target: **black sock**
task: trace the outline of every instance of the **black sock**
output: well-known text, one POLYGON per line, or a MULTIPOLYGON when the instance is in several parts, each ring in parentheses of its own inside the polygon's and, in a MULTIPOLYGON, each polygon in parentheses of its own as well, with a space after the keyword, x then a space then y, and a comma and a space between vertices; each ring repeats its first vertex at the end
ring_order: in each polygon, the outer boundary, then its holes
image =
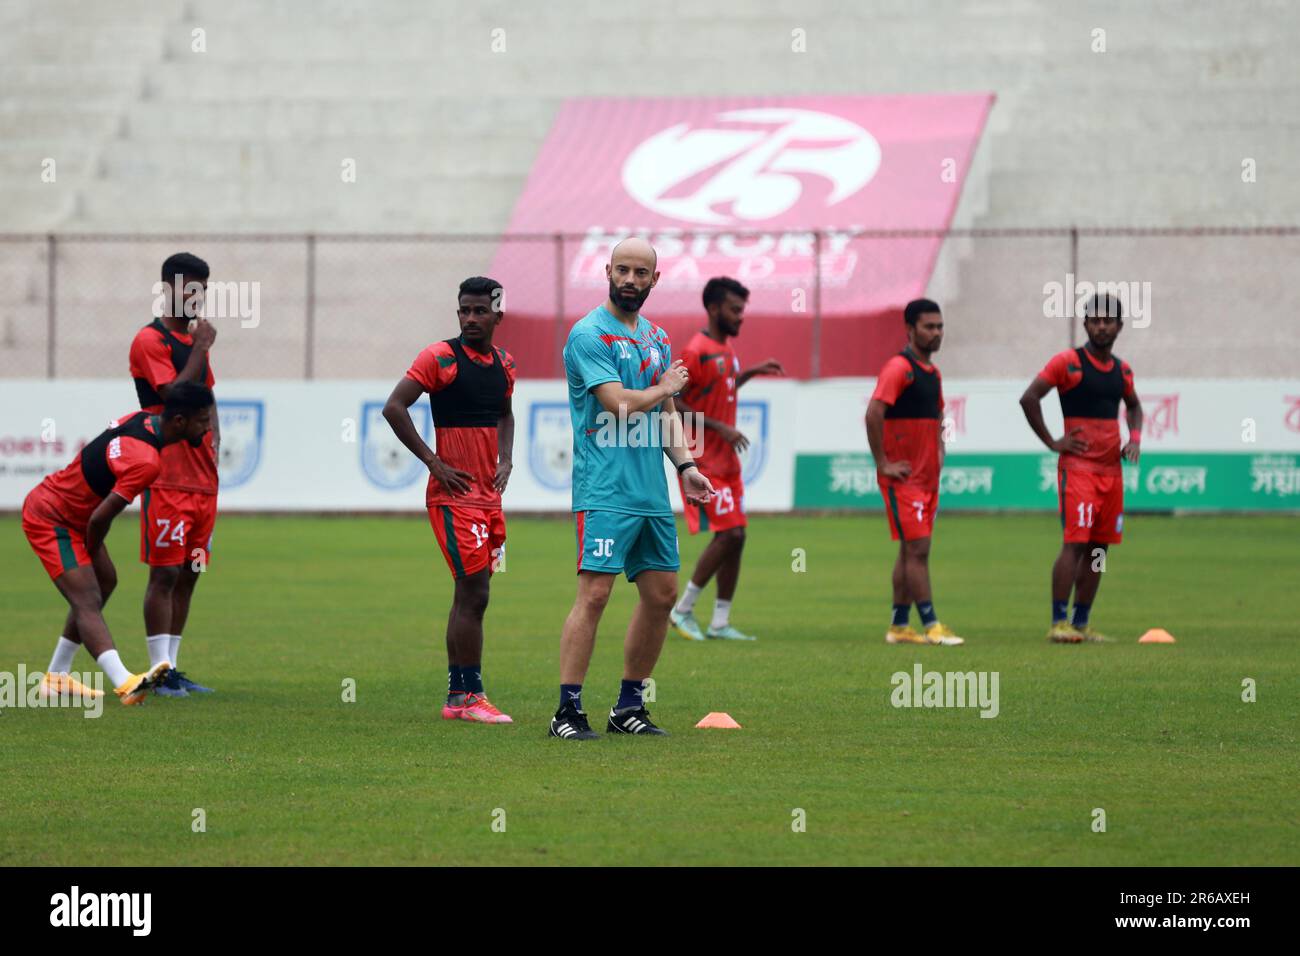
POLYGON ((1081 604, 1076 601, 1073 608, 1073 612, 1072 625, 1077 629, 1082 629, 1088 626, 1090 613, 1091 604, 1087 603, 1081 604))
POLYGON ((582 688, 582 684, 560 684, 560 706, 562 710, 566 705, 570 705, 578 710, 582 710, 581 694, 582 688))
POLYGON ((482 695, 484 691, 481 674, 481 664, 472 664, 470 665, 463 665, 461 669, 465 691, 469 693, 482 695))
POLYGON ((924 627, 928 627, 937 621, 937 616, 932 603, 928 601, 917 602, 916 606, 921 618, 921 622, 924 627))
POLYGON ((893 604, 893 611, 892 626, 899 627, 907 627, 909 620, 910 608, 910 604, 893 604))
POLYGON ((631 680, 623 679, 621 684, 619 697, 615 709, 620 710, 631 707, 636 708, 643 706, 643 680, 631 680))

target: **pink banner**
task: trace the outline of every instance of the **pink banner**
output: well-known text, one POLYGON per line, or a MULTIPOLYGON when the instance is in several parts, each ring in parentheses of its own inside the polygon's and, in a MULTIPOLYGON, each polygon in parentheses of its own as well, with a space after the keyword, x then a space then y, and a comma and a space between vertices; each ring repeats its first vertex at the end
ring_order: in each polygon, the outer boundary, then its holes
POLYGON ((902 341, 900 310, 907 300, 924 294, 942 239, 871 239, 853 235, 856 230, 948 228, 993 96, 956 96, 684 98, 582 98, 565 101, 539 154, 508 226, 509 235, 578 235, 580 239, 544 244, 507 239, 499 245, 490 274, 505 284, 508 318, 501 335, 527 377, 554 375, 558 369, 558 345, 570 324, 604 300, 608 288, 603 271, 613 244, 629 234, 644 234, 658 250, 661 279, 642 311, 679 342, 704 323, 699 291, 711 275, 732 275, 751 289, 747 320, 735 347, 747 359, 779 357, 794 376, 806 376, 813 370, 812 317, 819 307, 823 318, 819 372, 823 375, 872 375, 902 341))

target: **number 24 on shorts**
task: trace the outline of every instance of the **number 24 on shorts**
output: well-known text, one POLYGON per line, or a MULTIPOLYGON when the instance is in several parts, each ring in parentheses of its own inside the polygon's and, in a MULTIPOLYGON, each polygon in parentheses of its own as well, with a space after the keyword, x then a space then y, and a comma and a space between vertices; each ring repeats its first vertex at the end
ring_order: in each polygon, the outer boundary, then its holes
POLYGON ((183 547, 185 543, 185 524, 183 520, 176 523, 175 527, 170 527, 170 519, 160 518, 155 520, 160 529, 154 544, 159 548, 169 547, 166 538, 170 537, 172 543, 183 547))

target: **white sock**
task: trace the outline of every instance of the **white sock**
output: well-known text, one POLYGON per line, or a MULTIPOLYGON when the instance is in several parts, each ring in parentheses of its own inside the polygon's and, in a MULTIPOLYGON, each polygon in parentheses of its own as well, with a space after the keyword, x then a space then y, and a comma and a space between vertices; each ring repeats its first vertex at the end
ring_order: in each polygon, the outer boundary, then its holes
POLYGON ((132 676, 121 660, 119 654, 114 648, 105 652, 97 658, 97 663, 108 677, 114 687, 120 686, 132 676))
POLYGON ((715 630, 727 627, 729 623, 729 615, 732 602, 716 599, 710 628, 715 630))
POLYGON ((178 634, 169 635, 170 639, 169 646, 169 655, 168 659, 174 669, 178 667, 178 663, 179 649, 182 635, 178 634))
POLYGON ((69 673, 76 653, 81 645, 73 642, 60 635, 48 669, 48 673, 69 673))
POLYGON ((692 612, 698 598, 702 589, 689 580, 684 591, 675 609, 679 614, 688 615, 692 612))
POLYGON ((170 661, 170 634, 160 634, 146 637, 151 667, 166 661, 170 661))

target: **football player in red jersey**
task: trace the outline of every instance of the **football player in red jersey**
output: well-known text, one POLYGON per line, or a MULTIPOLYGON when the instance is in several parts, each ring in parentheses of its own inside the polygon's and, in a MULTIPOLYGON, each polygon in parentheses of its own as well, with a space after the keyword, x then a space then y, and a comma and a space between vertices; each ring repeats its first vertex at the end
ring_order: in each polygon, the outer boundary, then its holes
POLYGON ((939 481, 944 455, 942 416, 944 406, 941 375, 931 358, 943 340, 943 319, 938 304, 926 298, 910 301, 903 310, 909 345, 899 354, 888 359, 880 374, 866 413, 866 429, 892 537, 901 543, 893 572, 893 617, 885 638, 887 643, 959 645, 965 642, 939 621, 933 606, 928 561, 939 496, 939 481), (916 604, 924 633, 918 632, 908 624, 911 602, 916 604))
MULTIPOLYGON (((191 693, 212 691, 188 678, 178 667, 179 651, 195 585, 210 561, 210 548, 217 509, 219 422, 214 408, 209 434, 196 446, 181 442, 162 450, 160 476, 141 497, 141 560, 150 570, 144 601, 146 639, 151 663, 170 662, 173 668, 155 692, 163 696, 184 697, 191 693)), ((217 333, 211 324, 201 317, 209 273, 207 262, 185 251, 168 257, 161 267, 165 299, 163 314, 137 333, 130 347, 129 365, 141 410, 153 413, 160 411, 170 390, 181 383, 194 383, 211 389, 215 383, 208 355, 217 333)))
POLYGON ((111 522, 135 497, 151 485, 161 470, 161 451, 180 442, 197 448, 210 426, 209 419, 213 404, 211 391, 196 384, 172 389, 159 414, 139 412, 122 417, 89 443, 68 466, 46 478, 25 497, 21 520, 23 531, 53 582, 71 607, 63 631, 41 685, 42 696, 65 693, 96 694, 72 678, 69 671, 78 647, 84 645, 111 681, 122 704, 137 705, 171 672, 169 661, 154 662, 146 673, 133 674, 123 665, 101 611, 116 585, 117 573, 104 544, 111 522))
POLYGON ((492 345, 493 333, 503 317, 501 284, 487 277, 471 277, 460 284, 458 298, 459 337, 432 344, 421 352, 392 392, 382 412, 400 441, 429 469, 426 503, 432 528, 454 578, 454 594, 446 631, 449 680, 442 718, 487 723, 512 723, 511 718, 496 708, 485 695, 482 678, 483 619, 489 598, 490 577, 504 559, 506 528, 500 500, 512 470, 514 426, 512 399, 516 365, 508 353, 492 345), (428 392, 438 453, 430 449, 410 419, 408 408, 428 392))
POLYGON ((1135 464, 1139 460, 1143 412, 1135 390, 1131 367, 1113 354, 1113 344, 1123 326, 1122 305, 1116 297, 1097 293, 1085 306, 1083 324, 1089 342, 1084 346, 1055 354, 1021 396, 1020 404, 1032 429, 1048 448, 1058 453, 1058 500, 1064 540, 1052 572, 1052 623, 1048 636, 1055 643, 1103 642, 1109 639, 1089 626, 1090 611, 1097 593, 1109 545, 1121 543, 1123 526, 1123 483, 1121 458, 1135 464), (1065 435, 1054 440, 1044 421, 1040 400, 1055 387, 1063 410, 1065 435), (1118 419, 1119 402, 1125 403, 1129 441, 1122 445, 1118 419), (1074 596, 1073 619, 1066 620, 1071 592, 1074 596))
POLYGON ((755 375, 784 375, 782 366, 774 358, 743 371, 728 339, 739 335, 750 291, 731 277, 714 277, 705 285, 702 296, 708 325, 691 339, 681 356, 690 377, 690 385, 675 401, 686 422, 696 425, 686 433, 697 436, 702 426, 702 447, 695 456, 700 471, 710 479, 717 493, 704 505, 688 502, 682 489, 685 519, 691 534, 712 530, 715 535, 698 559, 694 572, 670 617, 674 629, 688 639, 755 640, 730 624, 729 616, 739 576, 747 523, 744 508, 744 491, 739 453, 749 446, 748 438, 736 428, 738 390, 755 375), (716 575, 717 594, 710 626, 702 633, 692 611, 703 587, 716 575))

